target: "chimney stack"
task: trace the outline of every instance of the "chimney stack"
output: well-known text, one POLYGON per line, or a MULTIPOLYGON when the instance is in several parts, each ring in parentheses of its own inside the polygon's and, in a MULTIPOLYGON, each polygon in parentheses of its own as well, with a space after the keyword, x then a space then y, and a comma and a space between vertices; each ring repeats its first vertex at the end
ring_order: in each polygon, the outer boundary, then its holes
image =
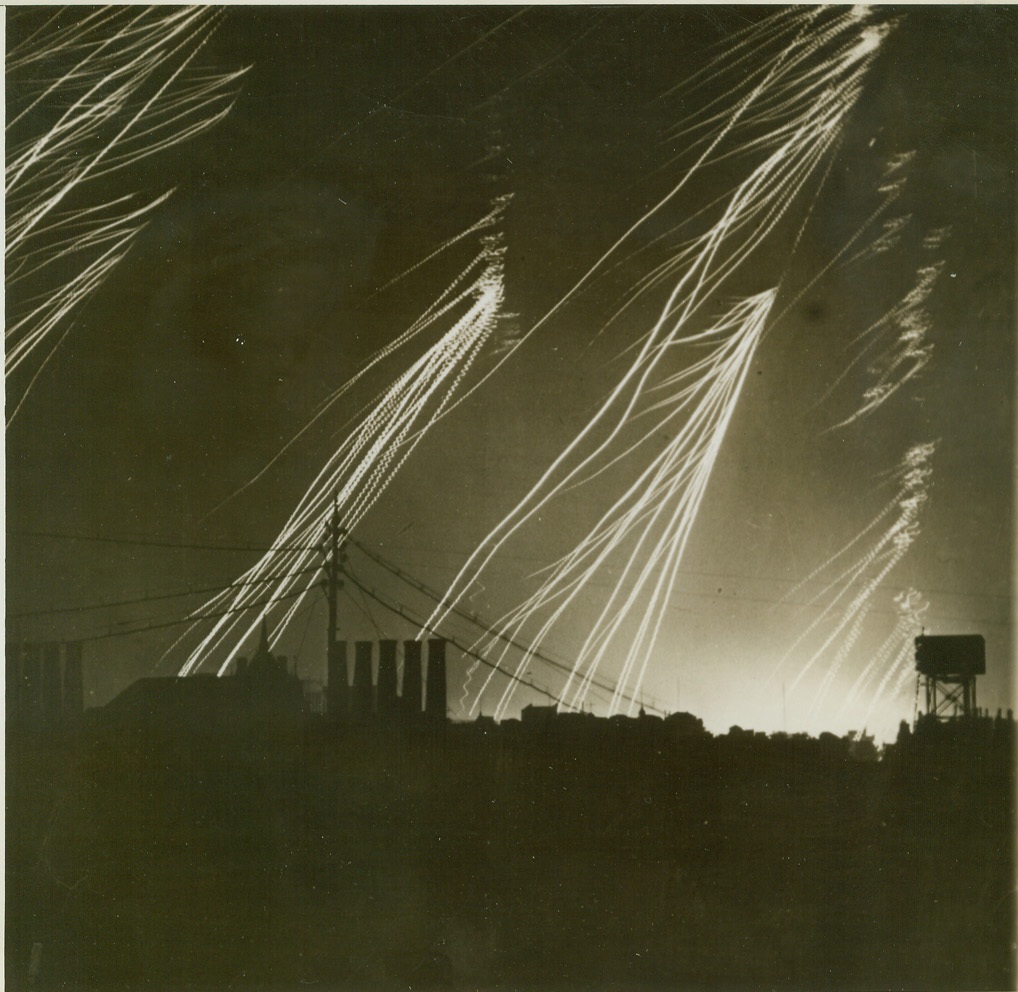
POLYGON ((403 712, 409 717, 413 718, 421 716, 422 706, 422 675, 421 642, 414 640, 405 640, 404 645, 404 665, 402 691, 401 699, 403 712))

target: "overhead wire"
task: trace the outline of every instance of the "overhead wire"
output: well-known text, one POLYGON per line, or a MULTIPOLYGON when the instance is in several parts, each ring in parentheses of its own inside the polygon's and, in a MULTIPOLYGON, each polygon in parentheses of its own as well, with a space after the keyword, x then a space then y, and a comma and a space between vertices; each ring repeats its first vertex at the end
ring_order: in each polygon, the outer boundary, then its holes
POLYGON ((300 570, 279 575, 273 575, 253 580, 244 580, 202 588, 181 590, 174 592, 150 595, 115 601, 109 601, 73 606, 45 608, 9 613, 8 618, 14 620, 40 616, 101 611, 119 607, 198 595, 206 595, 213 592, 220 592, 245 586, 265 584, 274 580, 298 576, 313 571, 319 571, 321 566, 316 564, 300 570))
POLYGON ((93 641, 132 635, 189 624, 199 621, 223 617, 256 609, 260 609, 304 594, 304 590, 297 592, 284 593, 274 597, 218 611, 192 616, 179 617, 173 620, 123 630, 83 635, 74 639, 82 641, 93 641))

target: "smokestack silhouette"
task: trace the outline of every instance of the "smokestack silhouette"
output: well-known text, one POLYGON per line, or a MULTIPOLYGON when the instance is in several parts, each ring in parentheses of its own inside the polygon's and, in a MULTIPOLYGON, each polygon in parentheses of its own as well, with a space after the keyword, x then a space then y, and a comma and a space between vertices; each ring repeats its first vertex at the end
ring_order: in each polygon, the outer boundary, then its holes
POLYGON ((358 717, 365 717, 371 714, 372 708, 372 669, 373 641, 356 641, 355 646, 355 663, 353 689, 353 714, 358 717))
POLYGON ((402 695, 402 706, 404 713, 411 717, 420 716, 422 709, 422 676, 421 643, 415 640, 405 640, 404 645, 404 665, 402 695))
POLYGON ((349 677, 347 663, 347 641, 333 641, 329 647, 328 662, 327 700, 326 705, 327 713, 333 717, 338 717, 346 714, 349 707, 349 677))
POLYGON ((377 710, 380 715, 388 716, 394 713, 398 707, 397 690, 397 664, 396 660, 397 642, 393 640, 380 640, 379 645, 379 662, 377 692, 377 710))
POLYGON ((425 704, 428 717, 435 721, 445 721, 447 706, 446 667, 445 639, 428 639, 427 688, 425 704))

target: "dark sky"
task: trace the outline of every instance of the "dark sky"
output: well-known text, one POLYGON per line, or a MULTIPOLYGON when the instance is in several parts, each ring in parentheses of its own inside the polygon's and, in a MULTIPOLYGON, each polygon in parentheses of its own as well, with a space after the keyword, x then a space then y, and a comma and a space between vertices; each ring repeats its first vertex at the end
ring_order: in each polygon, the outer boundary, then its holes
MULTIPOLYGON (((242 496, 208 514, 264 465, 366 356, 401 332, 449 283, 462 256, 444 258, 378 295, 377 288, 483 214, 492 195, 514 193, 505 223, 507 308, 524 330, 540 317, 635 219, 676 183, 664 130, 695 108, 662 94, 705 63, 735 32, 771 9, 680 7, 521 8, 232 7, 201 59, 219 71, 251 65, 233 112, 213 130, 119 177, 125 188, 174 193, 79 318, 7 436, 8 610, 10 615, 230 583, 255 554, 42 538, 26 530, 195 544, 268 544, 320 466, 348 416, 401 369, 388 366, 242 496)), ((799 287, 841 247, 876 204, 875 187, 888 156, 915 151, 896 214, 911 214, 909 234, 874 263, 837 268, 811 288, 763 342, 708 489, 647 688, 664 706, 696 711, 715 730, 735 722, 771 730, 782 724, 780 690, 762 680, 813 614, 782 600, 791 586, 865 527, 894 491, 880 481, 912 443, 939 440, 920 539, 890 577, 870 622, 878 642, 893 591, 911 584, 928 598, 928 631, 984 633, 989 669, 980 701, 1009 706, 1011 666, 1014 295, 1015 14, 1006 7, 906 8, 870 74, 799 248, 750 260, 738 290, 757 293, 778 278, 799 287), (931 299, 933 356, 918 382, 850 431, 821 432, 846 414, 865 383, 854 377, 821 399, 851 355, 851 340, 906 292, 923 255, 921 235, 947 224, 943 274, 931 299)), ((432 586, 443 590, 461 562, 588 418, 620 366, 609 362, 628 342, 626 322, 596 334, 627 288, 639 279, 652 252, 626 260, 544 327, 471 399, 434 429, 357 534, 432 586)), ((493 565, 471 607, 494 617, 526 593, 526 575, 568 547, 599 514, 605 494, 594 487, 567 498, 493 565)), ((97 704, 154 669, 176 633, 90 641, 86 689, 97 704)), ((90 636, 128 619, 173 619, 198 598, 23 620, 15 629, 39 638, 90 636)), ((323 677, 324 604, 300 618, 288 650, 306 676, 323 677)), ((345 603, 344 630, 349 639, 415 634, 379 609, 345 603)), ((721 169, 692 190, 674 217, 697 210, 733 174, 721 169)), ((582 640, 584 617, 574 617, 547 645, 563 658, 582 640)), ((9 45, 38 11, 9 18, 9 45)), ((854 673, 866 662, 864 649, 845 668, 854 673)))

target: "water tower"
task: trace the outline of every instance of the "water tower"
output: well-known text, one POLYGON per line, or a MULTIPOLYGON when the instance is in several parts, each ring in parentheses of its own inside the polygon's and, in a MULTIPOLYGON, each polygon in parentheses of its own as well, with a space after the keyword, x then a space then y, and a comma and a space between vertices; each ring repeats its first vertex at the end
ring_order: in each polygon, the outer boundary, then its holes
POLYGON ((944 721, 959 717, 974 717, 976 710, 976 676, 985 674, 985 641, 981 635, 952 635, 930 636, 925 635, 915 638, 915 650, 916 670, 925 681, 926 711, 928 716, 944 721))

